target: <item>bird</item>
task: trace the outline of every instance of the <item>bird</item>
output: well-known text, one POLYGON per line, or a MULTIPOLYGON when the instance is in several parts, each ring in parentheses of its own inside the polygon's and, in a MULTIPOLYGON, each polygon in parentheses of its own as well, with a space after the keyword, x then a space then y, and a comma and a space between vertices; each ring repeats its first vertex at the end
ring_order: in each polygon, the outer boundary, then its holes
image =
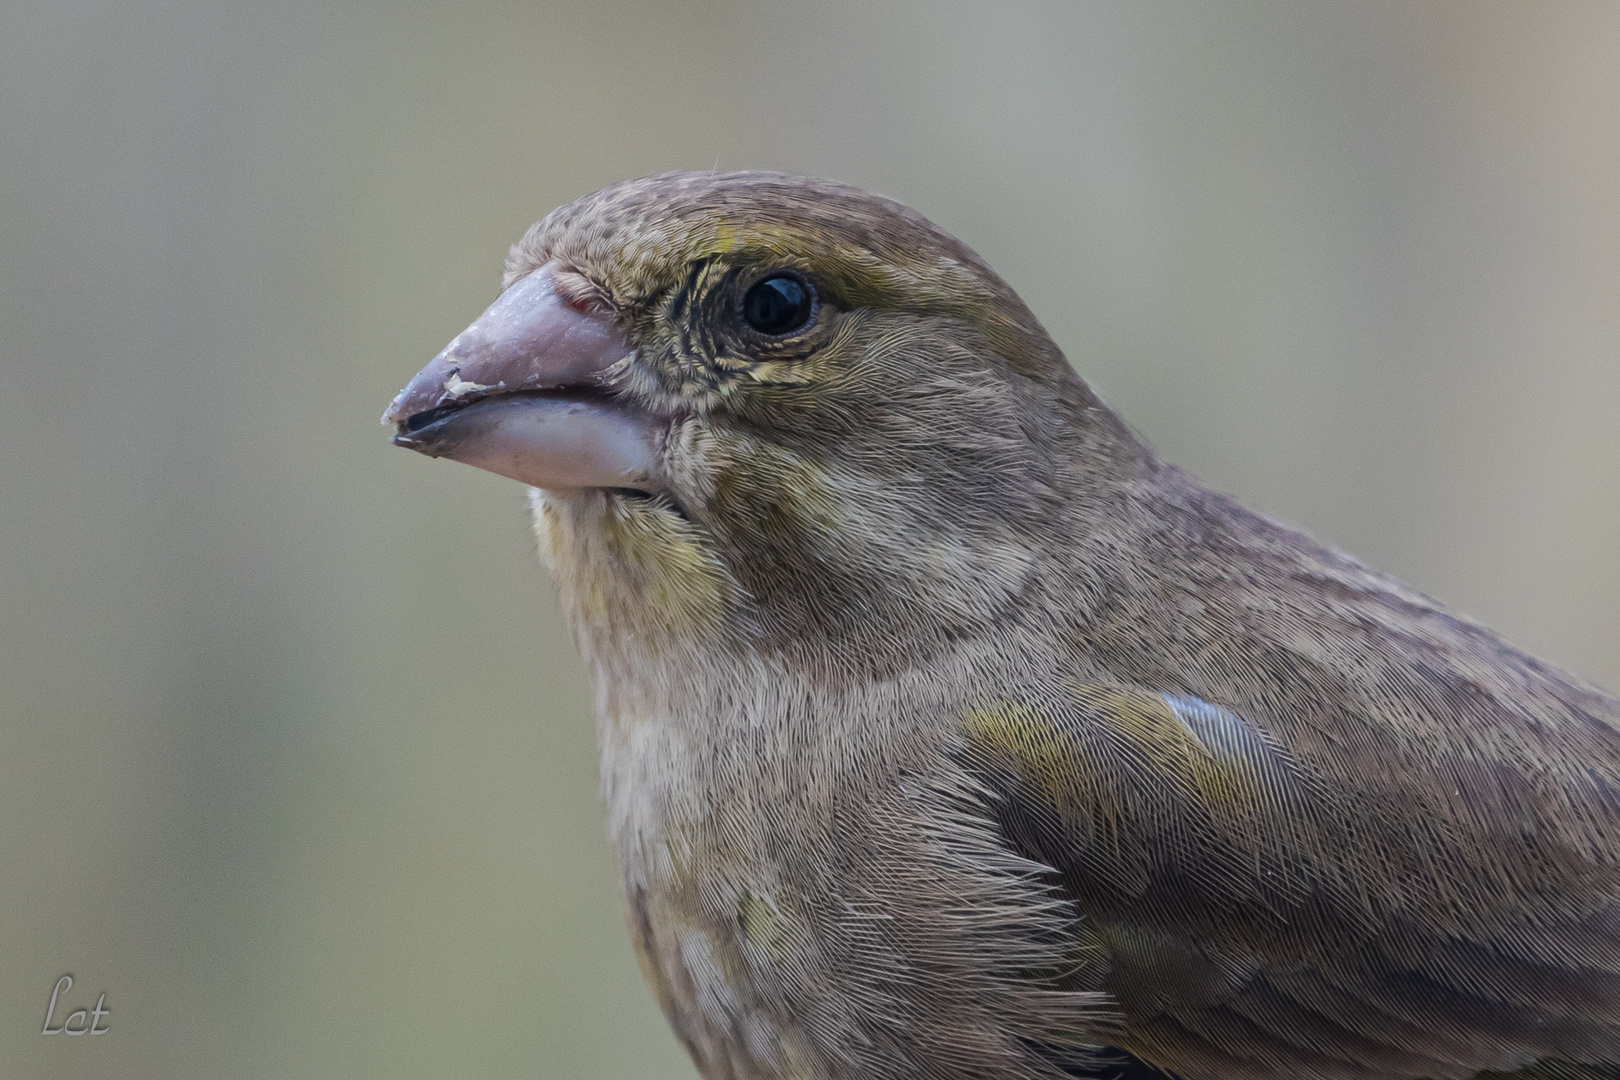
POLYGON ((675 172, 618 183, 550 212, 510 248, 499 298, 402 390, 383 415, 397 445, 497 472, 528 485, 535 531, 593 689, 607 826, 621 869, 629 932, 644 974, 677 1036, 706 1080, 1466 1080, 1620 1080, 1620 701, 1363 563, 1210 489, 1158 455, 1089 388, 1018 295, 976 253, 916 211, 848 185, 769 172, 675 172))

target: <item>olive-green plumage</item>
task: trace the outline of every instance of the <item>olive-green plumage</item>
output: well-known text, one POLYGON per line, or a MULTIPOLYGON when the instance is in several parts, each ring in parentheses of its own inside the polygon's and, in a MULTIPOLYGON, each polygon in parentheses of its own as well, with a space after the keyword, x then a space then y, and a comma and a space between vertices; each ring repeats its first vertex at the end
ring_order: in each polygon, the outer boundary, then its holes
POLYGON ((509 282, 550 261, 582 299, 610 308, 635 352, 615 374, 615 393, 672 417, 663 449, 669 492, 536 493, 536 525, 597 691, 605 792, 640 958, 663 1007, 706 1078, 1010 1079, 1170 1072, 1187 1080, 1513 1077, 1576 1080, 1620 1076, 1620 703, 1346 556, 1243 508, 1158 459, 1086 388, 1019 298, 973 253, 909 209, 830 182, 751 173, 668 175, 617 185, 551 213, 511 251, 509 282), (739 313, 748 287, 779 270, 797 274, 818 297, 809 324, 779 337, 751 331, 739 313))

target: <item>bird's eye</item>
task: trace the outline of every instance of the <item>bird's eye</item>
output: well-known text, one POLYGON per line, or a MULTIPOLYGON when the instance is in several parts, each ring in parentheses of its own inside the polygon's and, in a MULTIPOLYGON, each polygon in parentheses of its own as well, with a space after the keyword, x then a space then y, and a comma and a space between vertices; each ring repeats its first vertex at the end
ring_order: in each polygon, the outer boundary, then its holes
POLYGON ((760 281, 751 287, 744 297, 742 305, 742 315, 749 327, 762 334, 777 336, 797 331, 809 323, 814 311, 814 293, 808 283, 792 274, 775 274, 760 281))

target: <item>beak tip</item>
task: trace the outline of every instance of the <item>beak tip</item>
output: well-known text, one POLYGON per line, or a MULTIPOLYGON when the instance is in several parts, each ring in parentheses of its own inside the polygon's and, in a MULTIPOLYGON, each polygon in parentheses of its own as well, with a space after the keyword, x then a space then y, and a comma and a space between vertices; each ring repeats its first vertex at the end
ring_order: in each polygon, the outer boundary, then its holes
POLYGON ((409 394, 411 387, 407 386, 394 396, 380 418, 380 425, 397 428, 401 427, 407 416, 403 408, 405 400, 409 394))

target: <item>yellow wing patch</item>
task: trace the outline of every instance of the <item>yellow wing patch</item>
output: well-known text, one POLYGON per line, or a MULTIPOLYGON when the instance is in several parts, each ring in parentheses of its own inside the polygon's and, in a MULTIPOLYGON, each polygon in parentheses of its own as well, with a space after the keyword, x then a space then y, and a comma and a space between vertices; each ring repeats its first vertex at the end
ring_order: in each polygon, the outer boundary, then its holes
POLYGON ((966 711, 963 724, 972 749, 990 764, 1009 769, 1060 812, 1086 810, 1103 820, 1124 814, 1156 816, 1169 802, 1224 817, 1242 815, 1295 793, 1301 777, 1282 748, 1243 718, 1200 700, 1111 685, 1086 683, 1067 686, 1068 699, 1043 707, 1009 698, 966 711))

